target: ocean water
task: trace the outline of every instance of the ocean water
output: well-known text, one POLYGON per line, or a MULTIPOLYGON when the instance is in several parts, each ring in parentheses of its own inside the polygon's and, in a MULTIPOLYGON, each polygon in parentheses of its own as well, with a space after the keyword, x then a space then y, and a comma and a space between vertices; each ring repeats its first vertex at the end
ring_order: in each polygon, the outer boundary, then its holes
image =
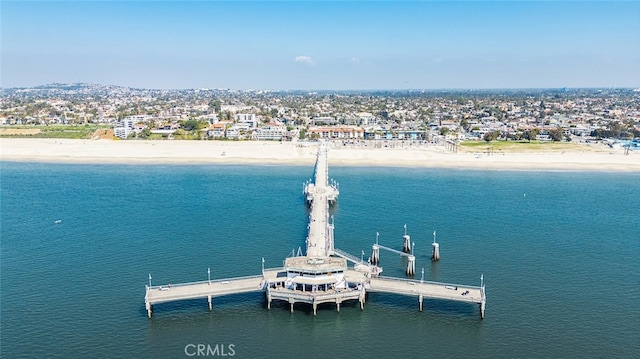
MULTIPOLYGON (((333 305, 322 305, 316 317, 302 304, 291 315, 286 304, 277 303, 268 311, 261 293, 214 298, 212 313, 204 300, 155 305, 153 319, 147 319, 144 304, 144 287, 151 272, 153 285, 205 280, 210 267, 212 278, 259 274, 263 256, 267 267, 279 267, 286 256, 305 243, 307 213, 302 198, 302 182, 312 175, 312 167, 280 166, 148 166, 0 163, 0 356, 4 358, 29 357, 183 358, 188 344, 218 346, 218 354, 242 358, 444 357, 631 358, 640 353, 638 334, 640 319, 640 173, 473 171, 469 170, 330 167, 330 175, 340 183, 341 195, 334 211, 336 246, 359 257, 363 249, 367 258, 378 231, 381 244, 400 249, 405 223, 415 244, 417 279, 423 267, 425 279, 478 286, 483 273, 487 290, 486 319, 480 320, 476 305, 425 300, 425 310, 419 313, 417 299, 391 295, 370 294, 362 312, 356 304, 343 306, 338 314, 333 305), (429 258, 434 229, 441 247, 441 262, 431 263, 429 258)), ((397 254, 382 252, 381 259, 385 275, 404 277, 404 262, 397 254)))

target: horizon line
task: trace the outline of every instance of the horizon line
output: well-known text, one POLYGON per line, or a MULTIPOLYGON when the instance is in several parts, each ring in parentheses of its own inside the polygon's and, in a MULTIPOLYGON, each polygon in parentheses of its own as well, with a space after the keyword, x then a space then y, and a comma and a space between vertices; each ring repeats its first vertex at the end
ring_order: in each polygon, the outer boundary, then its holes
POLYGON ((165 91, 210 90, 222 90, 252 92, 258 91, 281 92, 364 92, 387 91, 486 91, 509 90, 596 90, 628 89, 632 90, 636 89, 640 89, 640 86, 624 86, 620 87, 614 86, 597 86, 575 87, 566 86, 534 87, 452 87, 430 88, 392 88, 330 89, 326 88, 322 89, 303 89, 305 88, 293 89, 245 88, 245 89, 225 87, 202 87, 180 88, 152 88, 100 83, 84 82, 53 82, 31 86, 20 86, 6 87, 0 86, 0 90, 32 89, 49 86, 81 85, 98 86, 106 86, 140 90, 165 91))

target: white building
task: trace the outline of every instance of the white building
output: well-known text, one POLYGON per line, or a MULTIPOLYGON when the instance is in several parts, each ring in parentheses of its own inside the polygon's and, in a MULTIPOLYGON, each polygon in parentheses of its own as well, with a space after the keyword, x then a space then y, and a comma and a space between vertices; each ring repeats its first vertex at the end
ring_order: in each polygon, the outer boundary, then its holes
POLYGON ((364 129, 357 127, 315 127, 309 129, 307 133, 308 136, 315 134, 319 134, 319 138, 326 139, 360 139, 364 138, 364 129))
POLYGON ((275 124, 270 122, 268 125, 262 127, 257 130, 257 140, 281 140, 286 134, 286 129, 284 126, 275 124))
POLYGON ((225 134, 226 138, 231 139, 245 139, 250 130, 249 125, 245 123, 238 123, 227 129, 225 134))
POLYGON ((245 124, 249 125, 249 128, 256 128, 258 123, 257 119, 255 114, 237 114, 236 113, 235 118, 238 123, 245 124))
POLYGON ((363 126, 367 126, 376 125, 377 121, 374 115, 368 112, 360 112, 355 114, 358 118, 363 126))
POLYGON ((133 124, 140 122, 136 119, 140 116, 128 116, 119 123, 119 126, 114 128, 114 135, 119 138, 126 139, 130 134, 134 132, 133 124))

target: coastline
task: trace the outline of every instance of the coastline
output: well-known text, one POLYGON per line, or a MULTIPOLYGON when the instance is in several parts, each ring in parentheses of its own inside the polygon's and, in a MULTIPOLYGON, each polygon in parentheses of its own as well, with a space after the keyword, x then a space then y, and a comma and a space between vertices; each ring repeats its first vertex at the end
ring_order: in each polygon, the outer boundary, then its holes
MULTIPOLYGON (((92 164, 213 164, 266 165, 314 165, 317 145, 311 142, 285 142, 185 141, 140 141, 45 139, 1 138, 0 143, 0 161, 92 164)), ((583 148, 585 150, 540 152, 507 152, 490 155, 483 153, 451 153, 440 147, 429 146, 414 148, 363 148, 341 147, 340 142, 330 146, 329 159, 331 166, 406 167, 500 170, 608 171, 631 172, 640 172, 640 153, 625 155, 623 150, 583 148)))

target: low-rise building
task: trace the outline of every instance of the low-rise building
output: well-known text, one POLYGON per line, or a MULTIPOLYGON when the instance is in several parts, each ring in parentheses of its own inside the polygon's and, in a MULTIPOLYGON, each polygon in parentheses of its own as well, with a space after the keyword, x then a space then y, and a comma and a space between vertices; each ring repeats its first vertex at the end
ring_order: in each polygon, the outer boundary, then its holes
POLYGON ((311 128, 307 131, 308 137, 314 134, 318 134, 319 138, 326 139, 360 139, 364 138, 364 130, 360 127, 315 127, 311 128))
POLYGON ((256 136, 257 140, 282 140, 286 133, 286 129, 283 125, 279 125, 275 123, 270 123, 265 126, 258 128, 256 132, 256 136))

